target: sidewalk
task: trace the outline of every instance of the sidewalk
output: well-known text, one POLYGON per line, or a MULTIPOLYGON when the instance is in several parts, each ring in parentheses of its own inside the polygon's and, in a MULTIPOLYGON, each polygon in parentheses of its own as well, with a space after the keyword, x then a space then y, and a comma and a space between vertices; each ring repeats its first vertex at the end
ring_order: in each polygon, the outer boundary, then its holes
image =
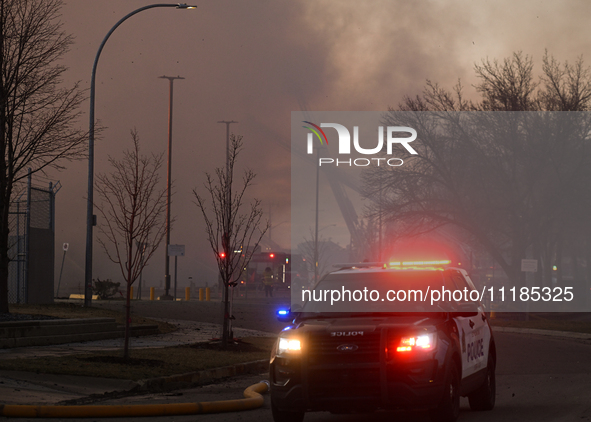
MULTIPOLYGON (((37 374, 33 373, 0 370, 0 390, 1 404, 54 404, 69 400, 79 399, 93 395, 102 395, 114 392, 123 392, 149 386, 145 383, 123 380, 65 375, 37 374)), ((130 342, 131 348, 160 348, 188 344, 220 337, 221 325, 215 324, 176 320, 163 320, 180 327, 173 333, 131 338, 130 342)), ((45 346, 0 349, 0 359, 31 358, 45 356, 63 356, 81 353, 122 349, 123 339, 113 339, 45 346)), ((227 367, 203 372, 202 378, 207 379, 234 375, 245 371, 244 366, 236 368, 227 367)), ((272 336, 273 334, 262 331, 234 328, 234 337, 272 336)), ((169 379, 161 379, 151 380, 153 384, 163 385, 177 382, 177 376, 169 379)), ((194 374, 192 378, 198 378, 200 374, 194 374)))

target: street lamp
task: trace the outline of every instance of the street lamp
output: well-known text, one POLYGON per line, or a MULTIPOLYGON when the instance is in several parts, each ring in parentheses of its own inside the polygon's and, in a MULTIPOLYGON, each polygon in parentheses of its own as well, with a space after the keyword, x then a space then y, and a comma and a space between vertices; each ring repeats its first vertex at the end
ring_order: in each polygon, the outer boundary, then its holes
POLYGON ((176 4, 154 4, 145 6, 137 9, 128 14, 118 21, 110 30, 105 37, 100 45, 94 60, 92 71, 90 92, 89 131, 89 152, 88 175, 87 214, 86 253, 85 260, 85 293, 84 306, 90 306, 92 295, 92 260, 93 238, 93 226, 96 224, 93 212, 94 170, 94 119, 95 97, 95 83, 96 71, 99 58, 104 46, 111 35, 119 25, 132 16, 142 11, 153 8, 166 7, 173 7, 179 9, 194 9, 198 6, 191 6, 181 2, 176 4))

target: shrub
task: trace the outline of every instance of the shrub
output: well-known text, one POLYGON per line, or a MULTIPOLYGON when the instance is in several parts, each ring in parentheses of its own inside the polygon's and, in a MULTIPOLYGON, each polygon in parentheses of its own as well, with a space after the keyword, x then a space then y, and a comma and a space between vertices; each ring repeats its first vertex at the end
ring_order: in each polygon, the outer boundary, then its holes
POLYGON ((93 280, 93 287, 92 289, 94 294, 98 295, 99 299, 107 299, 112 298, 115 294, 119 292, 120 282, 115 283, 111 279, 107 279, 102 281, 98 278, 95 280, 93 280))

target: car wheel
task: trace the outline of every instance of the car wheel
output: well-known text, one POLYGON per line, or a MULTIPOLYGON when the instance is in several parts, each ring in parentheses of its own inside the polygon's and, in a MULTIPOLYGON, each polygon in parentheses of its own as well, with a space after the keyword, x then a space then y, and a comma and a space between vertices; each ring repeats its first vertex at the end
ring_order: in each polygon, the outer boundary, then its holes
POLYGON ((301 411, 302 412, 294 411, 283 411, 278 409, 274 404, 271 397, 271 405, 272 415, 274 422, 302 422, 304 418, 305 412, 301 411))
POLYGON ((443 396, 438 406, 430 412, 432 422, 454 422, 458 417, 460 413, 460 371, 457 364, 455 362, 451 362, 450 367, 445 380, 445 386, 443 396))
POLYGON ((452 422, 456 421, 459 415, 460 399, 460 374, 458 366, 455 362, 451 362, 449 370, 446 376, 444 392, 443 398, 437 408, 431 410, 430 415, 433 422, 452 422))
POLYGON ((484 383, 473 393, 468 396, 470 408, 475 411, 486 411, 494 409, 496 394, 495 362, 495 361, 493 356, 489 354, 487 366, 487 374, 484 383))

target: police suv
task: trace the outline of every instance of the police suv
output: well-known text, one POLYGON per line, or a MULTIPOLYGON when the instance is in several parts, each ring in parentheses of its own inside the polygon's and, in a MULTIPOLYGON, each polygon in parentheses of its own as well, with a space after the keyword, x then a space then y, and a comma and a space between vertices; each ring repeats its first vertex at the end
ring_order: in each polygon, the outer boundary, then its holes
POLYGON ((433 421, 454 421, 458 418, 460 396, 467 396, 472 410, 491 410, 495 403, 495 376, 496 350, 493 335, 482 305, 476 300, 465 300, 475 288, 467 273, 463 269, 417 263, 378 266, 354 264, 328 274, 303 296, 307 300, 278 316, 279 321, 292 322, 281 333, 273 349, 270 361, 270 391, 273 419, 277 422, 301 422, 306 411, 329 411, 334 413, 370 412, 379 409, 416 408, 429 409, 433 421), (331 302, 335 291, 344 296, 338 303, 331 302), (355 292, 365 292, 365 299, 355 292))

